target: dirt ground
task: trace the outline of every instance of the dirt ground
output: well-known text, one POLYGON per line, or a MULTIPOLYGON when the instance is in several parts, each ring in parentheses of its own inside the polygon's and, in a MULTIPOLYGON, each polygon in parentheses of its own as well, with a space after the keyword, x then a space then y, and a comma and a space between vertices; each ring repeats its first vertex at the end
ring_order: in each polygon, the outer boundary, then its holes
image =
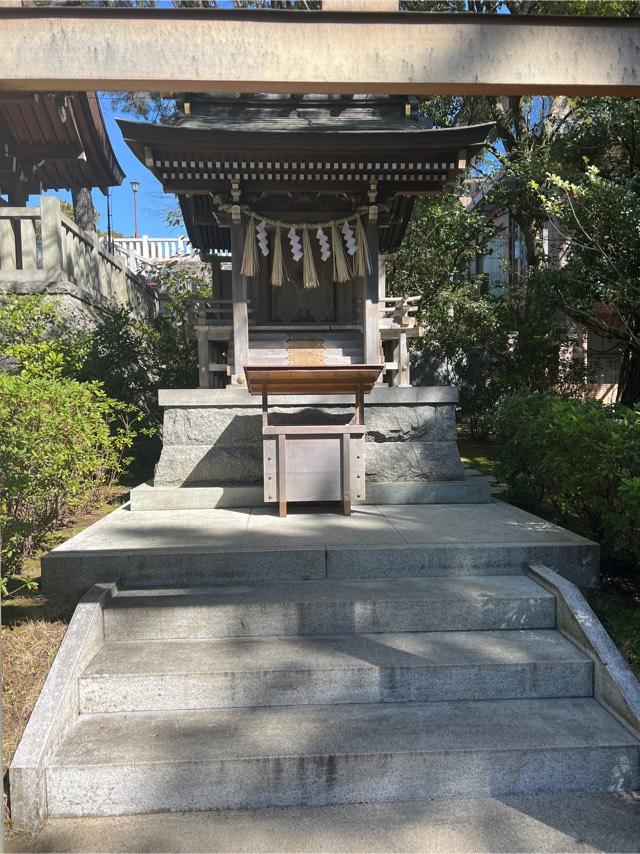
MULTIPOLYGON (((58 597, 43 596, 38 590, 30 591, 15 589, 15 593, 5 598, 2 604, 2 750, 4 793, 4 815, 5 833, 10 833, 8 802, 8 768, 77 603, 58 597)), ((48 550, 65 541, 107 514, 127 500, 129 486, 116 486, 106 500, 90 511, 72 518, 61 528, 51 534, 48 545, 48 550)), ((40 581, 40 554, 25 562, 24 575, 40 581)))

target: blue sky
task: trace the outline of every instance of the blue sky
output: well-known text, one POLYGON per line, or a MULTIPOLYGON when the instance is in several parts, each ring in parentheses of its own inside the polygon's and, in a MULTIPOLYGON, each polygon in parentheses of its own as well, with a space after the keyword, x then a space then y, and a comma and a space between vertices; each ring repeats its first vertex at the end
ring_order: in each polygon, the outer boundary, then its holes
MULTIPOLYGON (((162 186, 149 170, 136 158, 125 142, 115 120, 116 115, 122 117, 121 113, 113 113, 110 93, 99 93, 100 102, 113 149, 126 177, 120 186, 111 188, 113 230, 121 232, 128 236, 134 234, 133 195, 130 184, 133 179, 139 181, 138 204, 139 234, 156 237, 181 235, 185 231, 180 228, 171 228, 164 222, 163 213, 177 204, 175 196, 163 193, 162 186)), ((106 198, 99 189, 93 189, 93 203, 99 214, 98 229, 106 231, 107 227, 106 198)), ((69 191, 47 192, 70 202, 71 196, 69 191)), ((38 196, 30 196, 29 205, 38 205, 38 196)))

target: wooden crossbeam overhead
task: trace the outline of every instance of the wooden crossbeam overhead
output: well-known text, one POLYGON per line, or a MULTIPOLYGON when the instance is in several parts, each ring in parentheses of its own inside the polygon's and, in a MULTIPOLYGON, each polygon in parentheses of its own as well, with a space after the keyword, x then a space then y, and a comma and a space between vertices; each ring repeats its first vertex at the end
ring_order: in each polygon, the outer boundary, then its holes
POLYGON ((0 90, 56 91, 65 90, 121 90, 314 93, 461 94, 579 94, 638 95, 640 91, 640 19, 499 15, 491 16, 374 12, 298 12, 185 8, 5 7, 0 7, 0 90))

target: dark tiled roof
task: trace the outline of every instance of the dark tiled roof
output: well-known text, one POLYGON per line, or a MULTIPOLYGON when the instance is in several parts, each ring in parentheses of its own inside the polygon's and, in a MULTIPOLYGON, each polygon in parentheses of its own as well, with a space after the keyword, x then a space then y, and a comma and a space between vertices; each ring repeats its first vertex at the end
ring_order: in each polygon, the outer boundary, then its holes
POLYGON ((67 95, 20 93, 0 93, 0 141, 8 144, 10 154, 15 155, 23 169, 46 189, 73 189, 83 187, 97 187, 104 188, 122 183, 124 176, 109 141, 102 113, 95 93, 75 93, 67 95))
POLYGON ((341 134, 346 133, 424 133, 426 126, 412 119, 363 115, 359 116, 337 117, 309 114, 296 114, 291 116, 258 117, 222 116, 206 116, 186 117, 169 126, 189 130, 255 133, 292 133, 292 132, 341 134))

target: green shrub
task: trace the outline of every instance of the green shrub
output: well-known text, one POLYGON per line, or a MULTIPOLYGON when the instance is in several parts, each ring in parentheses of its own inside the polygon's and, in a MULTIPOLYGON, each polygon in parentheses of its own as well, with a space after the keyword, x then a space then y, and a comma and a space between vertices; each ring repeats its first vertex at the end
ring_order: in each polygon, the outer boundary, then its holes
POLYGON ((75 331, 69 327, 58 307, 52 300, 40 294, 26 295, 5 294, 0 299, 0 367, 11 372, 20 372, 35 376, 73 375, 78 369, 84 358, 84 350, 86 346, 86 333, 75 331))
POLYGON ((75 376, 82 381, 99 381, 109 396, 134 406, 142 412, 145 427, 134 447, 134 475, 148 477, 159 456, 161 447, 162 411, 158 404, 158 388, 192 388, 198 385, 198 361, 196 339, 188 336, 186 318, 193 296, 210 294, 210 285, 196 269, 174 262, 161 265, 154 269, 149 283, 161 289, 164 299, 164 314, 145 320, 136 320, 126 308, 96 308, 100 321, 87 339, 83 362, 75 376))
POLYGON ((44 546, 47 533, 61 523, 70 512, 82 509, 98 498, 104 489, 112 484, 128 461, 125 456, 136 432, 135 419, 131 408, 106 396, 97 383, 83 383, 58 377, 34 377, 0 373, 0 522, 2 526, 2 574, 4 578, 19 573, 23 559, 44 546))
POLYGON ((493 427, 498 447, 497 476, 507 484, 510 495, 516 502, 532 510, 550 509, 556 520, 578 526, 582 532, 600 542, 606 555, 633 560, 640 558, 640 408, 607 407, 593 401, 583 402, 545 394, 520 393, 506 401, 499 410, 493 427))

